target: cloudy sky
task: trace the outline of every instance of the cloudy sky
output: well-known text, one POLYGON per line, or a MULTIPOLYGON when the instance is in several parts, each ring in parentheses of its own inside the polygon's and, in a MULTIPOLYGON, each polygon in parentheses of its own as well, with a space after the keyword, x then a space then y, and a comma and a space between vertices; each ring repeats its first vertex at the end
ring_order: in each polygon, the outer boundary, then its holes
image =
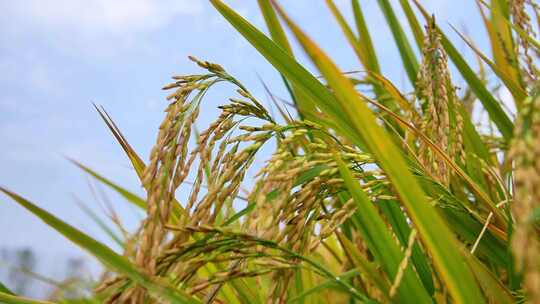
MULTIPOLYGON (((79 199, 99 214, 103 214, 100 202, 92 193, 88 178, 66 160, 66 156, 76 159, 135 192, 142 193, 128 161, 92 107, 92 103, 103 105, 115 120, 135 149, 146 159, 166 104, 161 88, 173 74, 187 74, 199 71, 186 57, 190 55, 222 64, 230 73, 236 76, 262 100, 266 100, 258 75, 277 95, 286 96, 277 73, 250 46, 206 1, 192 0, 21 0, 0 2, 0 95, 0 184, 19 193, 104 242, 111 243, 76 204, 79 199)), ((80 250, 2 195, 0 196, 0 248, 16 248, 29 246, 46 256, 81 255, 80 250)), ((332 55, 344 70, 359 69, 358 64, 322 0, 281 1, 288 12, 320 45, 332 55)), ((460 0, 423 0, 428 9, 436 14, 438 22, 449 32, 449 23, 467 32, 486 51, 486 33, 479 29, 480 22, 474 1, 460 0)), ((393 41, 375 0, 363 0, 362 4, 374 39, 384 73, 402 88, 407 88, 393 41)), ((263 31, 264 25, 255 1, 228 0, 229 4, 263 31)), ((129 228, 137 222, 136 213, 113 194, 105 193, 129 228)), ((205 104, 202 116, 208 120, 215 112, 215 107, 233 92, 221 87, 205 104)), ((349 1, 336 1, 350 20, 349 1)), ((471 55, 464 44, 458 41, 455 35, 450 35, 465 54, 471 55)))

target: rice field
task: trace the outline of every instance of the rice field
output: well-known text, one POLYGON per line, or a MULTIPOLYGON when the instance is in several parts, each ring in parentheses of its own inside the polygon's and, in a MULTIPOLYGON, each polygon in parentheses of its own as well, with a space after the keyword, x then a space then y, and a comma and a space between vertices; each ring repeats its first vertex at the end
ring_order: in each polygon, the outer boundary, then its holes
POLYGON ((163 89, 169 93, 164 114, 148 161, 139 156, 103 107, 95 108, 130 161, 147 196, 140 197, 79 162, 74 163, 99 182, 119 193, 127 202, 144 211, 145 217, 139 228, 122 241, 123 252, 117 252, 13 191, 0 187, 4 194, 100 261, 107 268, 91 293, 81 298, 65 297, 60 292, 50 300, 32 300, 16 294, 0 283, 0 303, 426 303, 540 303, 540 90, 538 63, 540 47, 537 37, 540 7, 534 0, 477 0, 491 49, 481 50, 465 34, 455 29, 462 41, 451 41, 438 25, 435 12, 426 11, 419 0, 376 1, 395 40, 388 44, 398 49, 403 70, 413 90, 402 91, 381 72, 379 63, 385 59, 375 52, 371 34, 373 25, 366 23, 361 1, 353 0, 347 5, 355 21, 350 23, 332 0, 324 0, 357 60, 360 72, 342 71, 302 28, 274 0, 257 0, 267 29, 258 29, 220 0, 209 1, 225 20, 280 73, 289 94, 287 104, 275 99, 272 111, 221 64, 189 57, 201 72, 191 75, 175 75, 163 89), (204 98, 216 85, 229 87, 230 93, 218 107, 220 114, 208 125, 197 124, 202 107, 214 106, 204 98), (311 74, 294 56, 292 44, 298 44, 318 71, 311 74), (475 53, 477 61, 465 60, 455 44, 463 43, 475 53), (407 36, 395 11, 402 10, 413 35, 407 36), (502 86, 510 92, 511 101, 501 100, 497 92, 502 86), (190 187, 188 195, 180 197, 177 190, 182 185, 190 187), (455 79, 462 79, 467 86, 457 89, 455 79), (499 87, 488 86, 488 78, 495 78, 499 87), (515 115, 506 110, 509 101, 516 110, 515 115), (486 114, 480 122, 474 113, 478 111, 486 114), (255 163, 262 163, 253 175, 255 163), (419 57, 412 49, 421 50, 419 57), (261 151, 270 148, 270 154, 261 151))

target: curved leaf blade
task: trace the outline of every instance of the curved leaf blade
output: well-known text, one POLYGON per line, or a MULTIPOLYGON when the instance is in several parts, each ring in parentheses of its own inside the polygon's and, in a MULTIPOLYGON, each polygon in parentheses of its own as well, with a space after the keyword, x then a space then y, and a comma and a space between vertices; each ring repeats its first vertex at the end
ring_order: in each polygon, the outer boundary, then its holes
POLYGON ((36 216, 49 226, 63 235, 77 245, 90 253, 103 263, 110 269, 125 275, 134 281, 140 284, 156 295, 164 298, 174 303, 183 303, 190 304, 200 303, 199 301, 180 290, 161 282, 159 283, 148 277, 139 270, 128 260, 124 257, 118 254, 100 242, 99 242, 72 226, 64 222, 46 211, 20 196, 0 186, 0 191, 7 195, 20 205, 36 216))

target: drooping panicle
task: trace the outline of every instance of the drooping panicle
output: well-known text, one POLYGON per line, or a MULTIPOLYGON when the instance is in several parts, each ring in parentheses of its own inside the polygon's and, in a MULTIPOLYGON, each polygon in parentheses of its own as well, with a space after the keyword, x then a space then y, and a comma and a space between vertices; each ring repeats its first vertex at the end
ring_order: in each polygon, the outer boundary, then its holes
POLYGON ((523 272, 524 278, 524 284, 531 303, 540 303, 540 243, 538 239, 538 231, 533 220, 533 211, 540 209, 540 96, 536 95, 525 100, 515 128, 515 135, 511 145, 510 154, 514 168, 514 200, 512 204, 512 212, 515 219, 515 225, 512 242, 512 246, 518 270, 523 272))
MULTIPOLYGON (((426 33, 422 50, 423 60, 419 71, 416 94, 420 103, 421 121, 415 122, 421 131, 453 159, 459 162, 463 162, 464 157, 462 133, 463 123, 459 110, 462 105, 458 102, 449 72, 447 55, 441 45, 440 36, 433 17, 426 27, 426 33)), ((451 173, 443 159, 434 154, 433 150, 424 143, 419 142, 419 159, 427 170, 431 172, 436 179, 445 184, 449 183, 451 173)))
POLYGON ((537 13, 539 9, 537 4, 529 0, 511 0, 509 2, 511 15, 513 24, 519 29, 522 34, 516 34, 517 44, 515 45, 516 51, 524 62, 525 68, 522 69, 525 79, 533 84, 537 81, 539 72, 535 65, 535 57, 537 61, 540 54, 536 48, 531 48, 531 42, 521 35, 527 35, 531 37, 536 37, 536 33, 534 31, 531 23, 531 19, 527 11, 527 4, 533 8, 537 13))

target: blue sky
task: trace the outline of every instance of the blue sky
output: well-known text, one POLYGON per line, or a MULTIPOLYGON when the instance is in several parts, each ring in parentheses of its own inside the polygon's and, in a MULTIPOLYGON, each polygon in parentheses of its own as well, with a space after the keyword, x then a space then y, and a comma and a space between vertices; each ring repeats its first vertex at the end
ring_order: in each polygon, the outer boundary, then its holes
MULTIPOLYGON (((112 116, 135 149, 146 159, 155 138, 157 127, 162 118, 166 102, 161 88, 173 74, 188 74, 199 70, 186 57, 190 55, 221 64, 262 100, 266 99, 258 74, 278 96, 286 96, 278 75, 271 67, 206 1, 192 0, 92 0, 21 0, 17 1, 0 1, 0 72, 0 184, 21 194, 100 240, 110 243, 107 238, 80 209, 75 202, 74 195, 102 215, 102 209, 90 190, 88 178, 66 160, 65 156, 75 158, 113 180, 138 193, 142 192, 128 161, 92 107, 92 102, 103 105, 112 116)), ((0 247, 14 248, 30 246, 47 256, 80 255, 81 251, 4 196, 0 197, 0 247)), ((359 65, 322 0, 281 1, 290 15, 327 51, 334 57, 343 70, 359 69, 359 65)), ((428 9, 436 14, 438 22, 449 33, 449 22, 466 32, 487 52, 486 34, 482 29, 474 1, 430 0, 423 1, 428 9)), ((361 1, 376 45, 384 74, 395 82, 398 87, 407 89, 405 78, 394 43, 375 0, 361 1)), ((225 1, 262 30, 264 26, 255 1, 231 1, 225 1)), ((217 106, 234 92, 220 87, 206 100, 200 125, 211 120, 217 106)), ((107 192, 109 199, 128 227, 133 227, 137 222, 136 212, 114 195, 107 192)), ((468 57, 472 53, 452 33, 455 43, 468 57)), ((336 1, 350 20, 349 1, 336 1)), ((301 59, 309 69, 310 65, 301 55, 301 59)), ((403 25, 406 20, 400 15, 403 25)))

